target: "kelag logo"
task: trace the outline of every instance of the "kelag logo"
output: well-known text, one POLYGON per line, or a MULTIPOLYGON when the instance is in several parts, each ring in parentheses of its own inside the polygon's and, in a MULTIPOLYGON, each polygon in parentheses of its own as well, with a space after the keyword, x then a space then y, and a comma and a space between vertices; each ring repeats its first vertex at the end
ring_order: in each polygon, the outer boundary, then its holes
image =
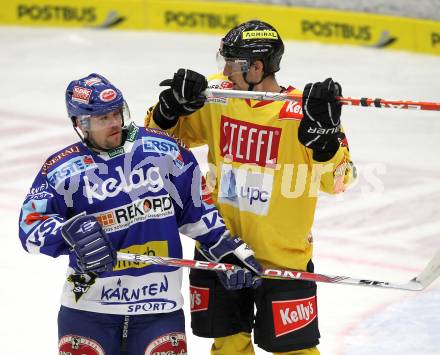
POLYGON ((166 11, 164 19, 166 25, 176 24, 181 27, 195 27, 212 28, 229 29, 236 26, 240 23, 238 14, 216 14, 212 13, 192 12, 184 12, 166 11))
POLYGON ((96 183, 90 180, 88 176, 84 176, 85 191, 89 204, 94 204, 93 200, 95 199, 103 201, 107 198, 117 196, 119 193, 124 192, 130 194, 132 190, 146 192, 146 191, 157 192, 163 188, 164 183, 157 167, 151 167, 146 170, 138 169, 133 170, 126 176, 122 167, 118 166, 115 169, 119 176, 119 180, 112 177, 96 183))

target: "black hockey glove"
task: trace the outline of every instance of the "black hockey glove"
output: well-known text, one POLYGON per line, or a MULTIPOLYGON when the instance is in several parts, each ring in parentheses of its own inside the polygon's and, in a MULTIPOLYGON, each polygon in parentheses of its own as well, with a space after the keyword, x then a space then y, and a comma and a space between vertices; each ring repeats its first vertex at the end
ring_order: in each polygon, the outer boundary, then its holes
POLYGON ((262 281, 258 275, 260 275, 263 269, 259 262, 255 259, 253 250, 242 240, 238 237, 224 236, 217 241, 217 243, 209 247, 200 244, 200 253, 208 260, 217 262, 224 257, 231 254, 235 256, 239 264, 242 264, 245 268, 232 271, 218 272, 218 276, 224 287, 228 290, 236 290, 249 287, 253 287, 255 288, 261 285, 262 281))
POLYGON ((116 263, 116 253, 108 237, 94 216, 89 216, 81 214, 65 222, 61 229, 62 235, 65 240, 72 248, 76 256, 76 260, 79 271, 83 273, 90 272, 98 272, 111 271, 116 263))
POLYGON ((174 74, 173 79, 168 79, 161 82, 159 86, 170 86, 171 88, 163 90, 160 94, 159 99, 159 103, 155 108, 153 112, 153 120, 163 129, 167 129, 173 127, 177 122, 179 116, 188 115, 198 110, 204 105, 206 98, 202 93, 207 87, 207 80, 203 75, 188 69, 180 69, 174 74))
POLYGON ((313 150, 313 159, 322 162, 331 159, 339 148, 339 138, 341 127, 340 121, 341 111, 341 104, 336 101, 336 96, 342 96, 342 89, 340 84, 329 78, 322 82, 310 83, 305 86, 302 99, 303 105, 303 118, 299 126, 298 137, 299 141, 305 146, 313 150))

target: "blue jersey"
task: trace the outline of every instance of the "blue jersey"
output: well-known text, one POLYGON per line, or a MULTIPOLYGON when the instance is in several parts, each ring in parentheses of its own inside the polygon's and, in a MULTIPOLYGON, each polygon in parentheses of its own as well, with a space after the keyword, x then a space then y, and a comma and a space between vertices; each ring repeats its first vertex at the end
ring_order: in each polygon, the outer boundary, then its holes
POLYGON ((62 305, 81 310, 113 314, 145 314, 171 312, 180 309, 183 303, 181 288, 182 270, 172 267, 118 261, 112 272, 81 274, 75 271, 75 257, 62 237, 60 228, 64 221, 82 212, 95 216, 107 233, 115 249, 122 252, 182 258, 182 249, 179 232, 184 234, 208 246, 214 244, 226 231, 224 223, 215 207, 202 201, 201 194, 201 174, 197 163, 192 153, 162 130, 140 128, 132 123, 125 132, 126 138, 123 146, 109 151, 98 153, 92 151, 80 142, 64 148, 47 159, 37 176, 22 206, 19 224, 19 234, 23 247, 30 253, 40 253, 55 257, 68 254, 70 258, 68 272, 62 295, 62 305))

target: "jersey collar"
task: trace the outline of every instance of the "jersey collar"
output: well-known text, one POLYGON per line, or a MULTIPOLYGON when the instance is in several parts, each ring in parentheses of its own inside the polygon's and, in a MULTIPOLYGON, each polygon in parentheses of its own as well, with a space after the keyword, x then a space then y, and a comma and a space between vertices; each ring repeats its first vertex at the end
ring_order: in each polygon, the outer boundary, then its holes
MULTIPOLYGON (((248 99, 245 99, 246 104, 250 107, 252 108, 256 108, 264 106, 274 102, 274 100, 266 100, 260 101, 248 99)), ((295 90, 295 88, 291 86, 290 86, 287 88, 281 87, 282 89, 281 93, 287 93, 291 92, 295 90)))

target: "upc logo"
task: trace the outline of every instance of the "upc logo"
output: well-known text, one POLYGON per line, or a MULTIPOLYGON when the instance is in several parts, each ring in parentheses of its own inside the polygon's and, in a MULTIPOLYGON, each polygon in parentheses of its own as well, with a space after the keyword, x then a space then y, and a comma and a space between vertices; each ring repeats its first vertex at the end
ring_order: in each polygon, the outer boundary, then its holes
POLYGON ((240 196, 249 200, 249 204, 252 205, 254 201, 255 202, 260 202, 264 203, 268 201, 269 193, 270 192, 261 189, 257 187, 248 187, 242 186, 240 190, 240 196))

